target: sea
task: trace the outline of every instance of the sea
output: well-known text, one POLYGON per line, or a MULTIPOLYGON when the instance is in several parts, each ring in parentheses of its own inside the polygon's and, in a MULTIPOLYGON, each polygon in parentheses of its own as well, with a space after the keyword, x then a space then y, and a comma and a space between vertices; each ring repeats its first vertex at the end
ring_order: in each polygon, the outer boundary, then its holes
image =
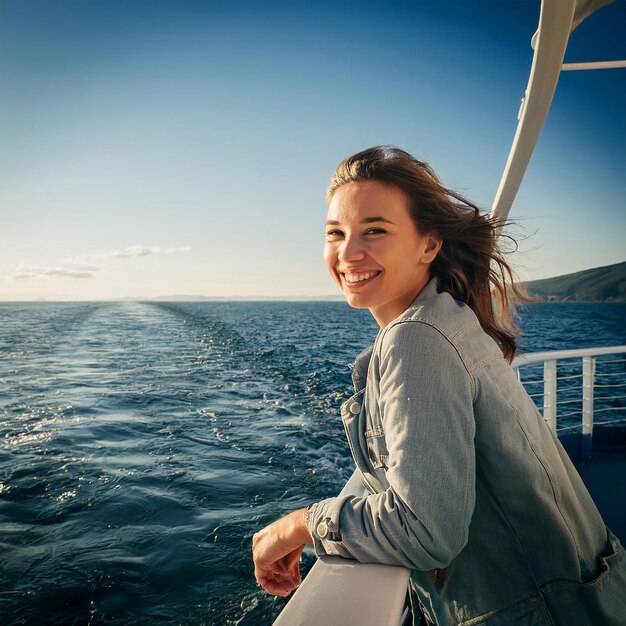
MULTIPOLYGON (((267 595, 254 581, 251 553, 251 535, 273 520, 294 509, 337 493, 354 470, 337 409, 352 389, 348 363, 375 338, 377 327, 367 311, 350 309, 344 302, 152 302, 0 303, 0 624, 162 624, 270 626, 287 600, 267 595)), ((626 303, 532 303, 521 312, 523 352, 626 344, 626 303)), ((316 559, 310 550, 303 555, 303 569, 306 573, 316 559)))

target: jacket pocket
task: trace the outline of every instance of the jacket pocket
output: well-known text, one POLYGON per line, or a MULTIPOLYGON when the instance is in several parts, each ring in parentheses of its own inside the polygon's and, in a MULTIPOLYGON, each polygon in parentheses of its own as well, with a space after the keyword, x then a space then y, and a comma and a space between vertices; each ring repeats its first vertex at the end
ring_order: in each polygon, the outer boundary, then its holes
POLYGON ((623 626, 626 622, 626 564, 624 550, 618 539, 607 529, 608 539, 604 553, 598 558, 599 570, 595 578, 586 582, 557 581, 543 586, 542 591, 555 624, 559 626, 573 626, 595 624, 606 626, 623 626))
POLYGON ((383 431, 378 428, 371 428, 365 432, 365 438, 368 457, 370 462, 375 469, 382 468, 387 469, 388 465, 388 452, 383 431))

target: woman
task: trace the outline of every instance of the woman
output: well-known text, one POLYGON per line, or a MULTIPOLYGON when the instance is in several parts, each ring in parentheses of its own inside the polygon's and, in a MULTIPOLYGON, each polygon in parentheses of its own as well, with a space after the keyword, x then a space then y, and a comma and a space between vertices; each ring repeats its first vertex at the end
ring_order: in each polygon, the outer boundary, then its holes
POLYGON ((626 563, 620 542, 609 532, 572 464, 510 368, 516 345, 507 288, 512 273, 497 249, 497 227, 472 204, 444 186, 428 166, 396 148, 373 147, 344 160, 335 171, 328 192, 325 261, 352 307, 368 308, 381 327, 373 347, 359 355, 353 367, 354 394, 341 408, 354 459, 371 494, 329 498, 283 517, 253 536, 253 553, 256 581, 270 593, 286 596, 300 583, 299 560, 304 544, 313 543, 317 554, 337 555, 362 561, 399 565, 412 569, 411 585, 425 619, 433 624, 568 624, 626 624, 626 563))

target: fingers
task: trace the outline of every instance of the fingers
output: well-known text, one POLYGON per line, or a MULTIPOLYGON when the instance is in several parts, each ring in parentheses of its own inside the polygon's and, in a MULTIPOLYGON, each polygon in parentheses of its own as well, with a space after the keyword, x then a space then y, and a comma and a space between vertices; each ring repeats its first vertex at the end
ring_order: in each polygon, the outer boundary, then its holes
POLYGON ((289 579, 293 581, 295 585, 299 585, 302 581, 300 571, 299 564, 298 560, 293 564, 283 562, 274 564, 277 565, 276 574, 278 574, 284 579, 289 579))
POLYGON ((262 577, 258 581, 260 586, 265 589, 270 594, 286 597, 299 586, 300 582, 296 582, 292 577, 284 577, 279 574, 275 574, 262 577))
POLYGON ((299 566, 294 569, 283 569, 279 570, 274 573, 273 580, 281 582, 287 582, 292 584, 294 588, 300 585, 302 581, 299 569, 299 566))
POLYGON ((294 585, 288 585, 274 581, 267 581, 266 583, 261 585, 267 592, 271 594, 276 596, 285 597, 289 596, 291 592, 298 587, 294 585))
POLYGON ((269 593, 283 597, 287 596, 301 584, 301 580, 299 568, 296 573, 284 571, 282 568, 278 568, 276 563, 267 569, 255 567, 255 576, 257 583, 269 593))

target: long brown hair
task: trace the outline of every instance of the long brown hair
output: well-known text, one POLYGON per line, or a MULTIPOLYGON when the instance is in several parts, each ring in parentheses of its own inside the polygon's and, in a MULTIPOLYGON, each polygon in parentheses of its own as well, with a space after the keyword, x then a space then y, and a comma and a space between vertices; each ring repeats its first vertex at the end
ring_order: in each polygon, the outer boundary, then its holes
POLYGON ((430 268, 431 276, 437 277, 439 291, 444 291, 471 307, 485 332, 499 344, 506 359, 510 362, 516 353, 519 332, 515 323, 515 305, 513 298, 524 300, 524 295, 515 284, 513 271, 504 258, 499 242, 499 230, 504 225, 482 213, 477 206, 451 189, 446 188, 429 165, 416 159, 397 147, 376 146, 350 156, 341 162, 332 176, 327 195, 328 202, 341 185, 367 180, 374 180, 397 187, 405 193, 409 201, 409 211, 419 233, 436 237, 444 243, 430 268))

